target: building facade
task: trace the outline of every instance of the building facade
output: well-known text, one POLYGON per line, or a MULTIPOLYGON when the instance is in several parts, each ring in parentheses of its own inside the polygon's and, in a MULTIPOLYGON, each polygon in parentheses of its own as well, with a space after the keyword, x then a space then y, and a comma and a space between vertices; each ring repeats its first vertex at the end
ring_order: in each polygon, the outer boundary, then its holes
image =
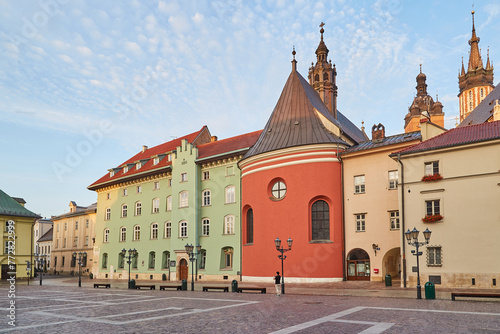
POLYGON ((73 200, 69 204, 70 209, 68 213, 56 216, 52 216, 53 226, 53 237, 51 253, 51 270, 63 274, 73 274, 78 273, 79 269, 78 258, 78 253, 82 253, 82 257, 81 273, 86 274, 91 272, 95 260, 94 253, 95 228, 96 216, 96 203, 86 207, 78 206, 73 200))

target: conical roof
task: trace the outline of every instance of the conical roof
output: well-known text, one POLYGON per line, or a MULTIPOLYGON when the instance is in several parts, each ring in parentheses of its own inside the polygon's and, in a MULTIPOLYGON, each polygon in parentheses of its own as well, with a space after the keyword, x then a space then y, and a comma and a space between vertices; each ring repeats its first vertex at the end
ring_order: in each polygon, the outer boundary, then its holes
MULTIPOLYGON (((328 131, 323 125, 316 113, 316 110, 326 119, 338 127, 342 128, 338 120, 332 116, 318 94, 300 74, 293 67, 275 108, 257 141, 242 159, 267 152, 297 146, 326 143, 338 143, 348 145, 342 139, 328 131)), ((356 129, 359 133, 362 138, 361 130, 356 129)), ((342 114, 341 118, 347 120, 342 114)))

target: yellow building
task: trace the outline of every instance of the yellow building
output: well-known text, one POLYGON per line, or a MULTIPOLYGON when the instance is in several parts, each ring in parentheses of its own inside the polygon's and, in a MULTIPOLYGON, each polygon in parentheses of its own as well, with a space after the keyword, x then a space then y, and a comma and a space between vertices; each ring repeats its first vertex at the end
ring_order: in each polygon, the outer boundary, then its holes
MULTIPOLYGON (((419 241, 423 241, 422 232, 428 228, 431 232, 430 243, 420 248, 423 253, 420 259, 421 286, 428 280, 444 287, 497 288, 500 277, 500 249, 497 236, 500 235, 500 211, 498 207, 500 200, 500 121, 455 128, 416 145, 392 154, 391 157, 400 163, 398 171, 402 181, 402 186, 400 206, 402 228, 413 230, 414 227, 421 232, 419 241)), ((416 258, 410 251, 416 249, 404 242, 402 246, 402 256, 406 258, 406 283, 410 286, 416 286, 417 277, 416 268, 416 258)))
POLYGON ((69 213, 51 217, 53 224, 53 237, 51 253, 51 269, 60 273, 78 273, 79 268, 78 263, 78 256, 73 253, 86 253, 82 258, 82 273, 90 273, 95 261, 93 253, 95 239, 96 203, 86 207, 77 206, 75 202, 71 201, 69 205, 70 209, 69 213))
POLYGON ((0 257, 1 271, 1 279, 6 279, 12 277, 14 272, 17 278, 25 278, 29 276, 27 269, 27 262, 33 263, 32 252, 33 254, 33 226, 36 219, 41 217, 30 211, 24 207, 24 200, 20 199, 14 199, 0 189, 0 226, 2 227, 3 241, 4 246, 0 257))

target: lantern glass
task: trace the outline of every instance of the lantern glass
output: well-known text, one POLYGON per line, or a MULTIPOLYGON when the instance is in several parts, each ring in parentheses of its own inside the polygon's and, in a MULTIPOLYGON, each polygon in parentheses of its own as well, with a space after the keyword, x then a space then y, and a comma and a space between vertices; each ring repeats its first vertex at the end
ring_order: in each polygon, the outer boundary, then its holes
POLYGON ((292 247, 292 245, 293 241, 290 237, 287 241, 288 247, 290 250, 292 247))
POLYGON ((405 232, 405 236, 407 240, 407 242, 411 242, 411 232, 408 228, 407 232, 405 232))
POLYGON ((201 250, 201 246, 199 243, 196 247, 198 254, 201 250))
POLYGON ((275 245, 277 249, 279 249, 281 245, 281 240, 278 238, 276 238, 274 242, 275 242, 275 245))
POLYGON ((411 231, 411 235, 412 239, 414 239, 416 242, 418 239, 419 231, 414 227, 415 228, 411 231))
POLYGON ((124 257, 126 253, 126 249, 124 247, 121 252, 124 257))
POLYGON ((194 246, 189 244, 186 244, 185 247, 186 252, 188 253, 192 253, 194 246))
POLYGON ((427 243, 428 243, 432 232, 427 228, 423 233, 424 235, 424 237, 427 243))

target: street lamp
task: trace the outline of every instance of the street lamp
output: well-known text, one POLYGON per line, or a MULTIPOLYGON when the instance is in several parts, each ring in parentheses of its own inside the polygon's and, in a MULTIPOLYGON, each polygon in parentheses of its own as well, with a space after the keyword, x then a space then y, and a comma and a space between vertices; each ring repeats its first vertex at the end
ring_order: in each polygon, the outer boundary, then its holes
POLYGON ((39 284, 42 285, 43 272, 44 258, 47 255, 44 255, 36 253, 34 254, 36 261, 37 259, 38 265, 38 269, 40 277, 39 284))
POLYGON ((411 253, 417 257, 417 299, 422 299, 421 294, 420 278, 419 267, 419 256, 423 254, 423 253, 419 251, 419 247, 428 244, 432 232, 428 228, 423 232, 425 241, 420 243, 418 240, 419 231, 414 227, 413 231, 408 230, 405 234, 406 239, 409 245, 416 247, 416 250, 412 250, 411 253))
POLYGON ((286 260, 286 255, 283 254, 291 249, 293 240, 290 237, 287 241, 288 247, 288 249, 281 247, 281 241, 278 237, 274 240, 276 248, 281 254, 277 256, 279 257, 277 258, 281 259, 282 268, 281 291, 282 294, 285 294, 284 277, 284 266, 283 262, 285 258, 286 260))
POLYGON ((196 252, 192 251, 194 250, 194 246, 189 244, 186 244, 185 247, 186 253, 188 253, 189 259, 191 261, 192 265, 192 276, 191 287, 191 291, 194 291, 194 262, 197 258, 197 255, 200 253, 201 249, 201 245, 198 244, 196 247, 196 252))
POLYGON ((73 254, 73 255, 76 259, 77 254, 78 256, 79 274, 79 279, 78 286, 81 287, 81 267, 83 264, 82 259, 87 256, 87 253, 85 252, 78 252, 78 255, 75 251, 73 254))
POLYGON ((133 250, 131 249, 128 250, 128 256, 126 256, 126 250, 124 247, 121 252, 124 258, 127 258, 128 270, 128 288, 131 289, 131 264, 132 260, 136 255, 137 257, 137 252, 135 248, 133 250))

